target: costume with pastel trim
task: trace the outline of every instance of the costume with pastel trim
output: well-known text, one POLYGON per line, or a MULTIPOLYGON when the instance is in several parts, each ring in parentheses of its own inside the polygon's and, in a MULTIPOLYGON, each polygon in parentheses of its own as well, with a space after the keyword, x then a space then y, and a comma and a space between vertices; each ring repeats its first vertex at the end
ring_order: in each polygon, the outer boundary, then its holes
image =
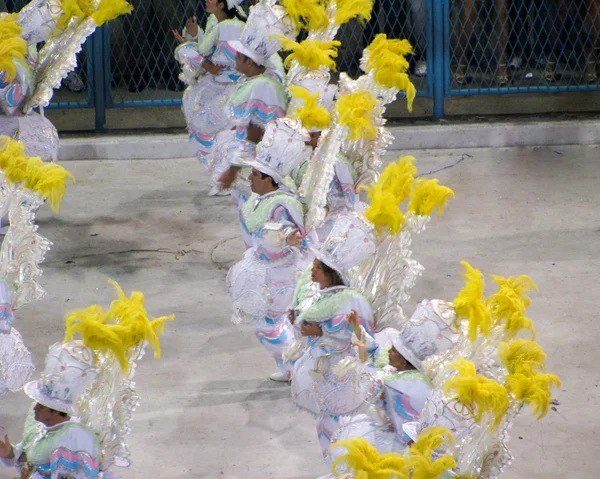
POLYGON ((218 22, 214 15, 210 15, 207 24, 207 28, 200 42, 186 42, 175 49, 175 57, 181 63, 182 69, 181 79, 189 84, 183 95, 183 111, 187 122, 190 139, 193 141, 200 159, 206 161, 215 142, 215 135, 222 130, 230 129, 232 125, 227 102, 242 75, 235 70, 235 52, 229 46, 228 41, 239 39, 245 23, 235 18, 218 22), (201 66, 205 59, 222 68, 216 76, 208 72, 201 66))
POLYGON ((137 291, 129 297, 113 282, 119 296, 106 312, 98 305, 69 313, 66 318, 67 330, 64 343, 56 343, 49 348, 44 369, 38 380, 27 383, 24 388, 25 393, 36 403, 64 414, 64 421, 51 425, 36 422, 33 407, 25 422, 23 440, 13 448, 13 459, 2 461, 5 466, 14 466, 20 469, 23 477, 61 479, 65 477, 76 479, 92 479, 113 476, 108 472, 113 466, 126 467, 130 464, 126 440, 133 412, 140 403, 133 381, 135 362, 141 358, 147 344, 155 349, 155 358, 161 354, 158 334, 162 333, 165 321, 172 320, 173 316, 149 319, 143 305, 145 297, 137 291), (76 334, 81 335, 83 340, 74 340, 76 334))
POLYGON ((84 7, 63 10, 62 2, 51 0, 33 0, 17 14, 8 15, 0 13, 0 35, 4 47, 0 55, 0 135, 6 135, 24 141, 28 155, 41 157, 46 161, 56 161, 58 157, 58 134, 52 123, 41 115, 33 112, 34 108, 48 106, 54 91, 77 65, 77 55, 86 39, 100 25, 120 15, 131 11, 131 6, 124 0, 94 0, 87 2, 84 7), (45 43, 38 51, 37 46, 41 41, 45 43))
MULTIPOLYGON (((274 191, 260 196, 254 193, 244 202, 240 200, 240 221, 247 250, 242 260, 234 265, 229 272, 227 282, 234 306, 234 322, 253 320, 257 338, 274 358, 283 373, 288 373, 290 367, 282 363, 281 357, 293 339, 290 324, 285 314, 291 305, 297 277, 309 260, 306 250, 288 246, 287 237, 297 230, 303 235, 303 209, 298 197, 282 184, 274 191)), ((305 143, 306 135, 298 121, 281 119, 267 125, 264 138, 257 147, 257 155, 245 164, 269 175, 277 181, 282 181, 292 168, 305 159, 310 152, 305 143)))

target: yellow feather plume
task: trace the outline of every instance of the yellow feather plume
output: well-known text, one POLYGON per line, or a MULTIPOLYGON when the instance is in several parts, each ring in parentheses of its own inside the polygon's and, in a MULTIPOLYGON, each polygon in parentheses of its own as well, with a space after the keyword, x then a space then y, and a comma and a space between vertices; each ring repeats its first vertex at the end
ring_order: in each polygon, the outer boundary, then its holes
POLYGON ((551 399, 551 390, 552 386, 560 387, 561 383, 558 376, 551 374, 537 373, 532 376, 526 376, 525 374, 517 373, 508 376, 506 383, 509 390, 519 400, 533 407, 534 413, 538 416, 537 419, 540 419, 546 415, 551 399))
POLYGON ((125 0, 101 0, 96 10, 93 4, 90 0, 63 0, 63 13, 57 22, 57 28, 61 31, 65 30, 73 19, 77 19, 82 20, 91 16, 97 26, 101 26, 105 23, 114 19, 124 14, 129 14, 134 8, 125 0))
POLYGON ((301 29, 305 29, 313 32, 317 32, 327 27, 329 23, 329 18, 327 14, 326 5, 322 0, 282 0, 280 3, 285 9, 290 16, 296 27, 297 31, 301 29))
POLYGON ((318 104, 319 92, 318 92, 313 95, 306 89, 301 87, 292 85, 292 86, 287 87, 293 98, 298 98, 303 100, 303 107, 294 109, 291 115, 300 120, 305 128, 310 129, 315 128, 321 130, 328 128, 331 122, 331 115, 327 109, 318 104))
POLYGON ((490 413, 494 416, 493 428, 497 427, 509 404, 508 392, 504 386, 493 380, 477 374, 475 365, 471 362, 464 359, 457 359, 452 363, 451 367, 459 373, 457 377, 447 380, 444 384, 443 388, 445 392, 455 394, 459 402, 469 409, 476 422, 480 422, 484 414, 490 413))
POLYGON ((144 297, 142 293, 134 292, 129 299, 116 282, 108 280, 117 290, 118 298, 111 303, 109 310, 105 313, 100 306, 94 305, 85 309, 73 311, 66 316, 66 330, 65 341, 71 341, 77 333, 81 335, 85 344, 94 350, 113 353, 123 370, 127 370, 131 366, 130 357, 136 347, 146 341, 155 351, 155 358, 160 357, 160 346, 158 335, 163 334, 165 321, 174 319, 173 315, 150 320, 144 307, 144 297))
POLYGON ((415 157, 400 157, 398 162, 391 163, 384 169, 377 182, 370 186, 364 186, 360 188, 367 191, 370 202, 370 206, 364 216, 381 232, 387 231, 391 234, 399 234, 405 221, 405 217, 400 209, 400 204, 409 196, 417 169, 413 164, 415 157))
POLYGON ((16 73, 16 69, 15 60, 24 62, 27 51, 27 43, 21 36, 22 29, 18 23, 18 14, 10 14, 0 19, 0 72, 4 71, 4 83, 10 83, 15 79, 16 73))
POLYGON ((338 466, 344 466, 344 470, 352 470, 356 479, 408 479, 408 471, 406 465, 406 458, 400 454, 396 453, 379 454, 376 448, 370 444, 364 439, 360 438, 356 438, 334 443, 330 448, 339 447, 343 447, 347 449, 348 453, 337 458, 332 465, 332 471, 335 475, 339 475, 338 470, 338 466))
POLYGON ((483 295, 485 284, 483 277, 480 271, 474 268, 464 260, 460 262, 465 268, 464 279, 465 277, 465 285, 453 301, 457 320, 464 319, 468 320, 469 326, 468 336, 471 341, 475 340, 479 332, 488 336, 491 326, 491 316, 483 299, 483 295))
POLYGON ((374 78, 377 83, 387 88, 395 88, 400 91, 404 92, 407 98, 407 106, 409 111, 412 111, 412 107, 416 94, 416 89, 410 80, 410 78, 406 73, 409 67, 409 63, 404 56, 414 53, 412 47, 407 40, 387 39, 386 34, 379 34, 367 48, 367 58, 366 67, 367 71, 373 71, 374 78))
POLYGON ((24 187, 34 191, 47 200, 53 211, 58 212, 65 190, 67 180, 75 178, 63 167, 55 163, 45 163, 38 157, 27 157, 22 143, 7 137, 0 137, 0 168, 8 181, 17 184, 22 182, 24 187))
POLYGON ((376 137, 378 133, 377 127, 374 123, 374 118, 378 113, 378 103, 371 93, 366 90, 362 90, 342 96, 337 100, 336 109, 339 115, 339 123, 348 127, 350 131, 348 138, 352 141, 357 141, 361 139, 372 139, 376 137))
POLYGON ((509 342, 503 342, 499 344, 498 350, 498 354, 504 365, 510 374, 520 373, 529 376, 534 375, 537 369, 544 370, 547 356, 539 344, 533 341, 519 339, 509 342))
POLYGON ((531 305, 531 299, 524 293, 531 291, 538 291, 538 287, 528 275, 522 275, 515 277, 511 276, 507 278, 496 275, 490 275, 490 276, 498 286, 498 293, 513 298, 518 298, 523 304, 526 309, 531 305))
POLYGON ((106 23, 122 15, 131 13, 134 7, 125 0, 101 0, 98 9, 91 16, 97 26, 101 26, 106 23))
POLYGON ((289 69, 293 61, 297 61, 300 65, 310 70, 317 70, 322 66, 336 72, 336 63, 334 59, 339 55, 337 49, 342 43, 336 40, 325 42, 308 39, 298 43, 282 35, 275 35, 280 41, 282 46, 282 50, 293 52, 285 58, 284 65, 289 69))
POLYGON ((456 463, 452 456, 448 454, 446 454, 434 460, 430 459, 432 458, 418 455, 410 456, 407 460, 408 467, 411 472, 410 479, 436 479, 441 476, 444 472, 456 467, 456 463))
POLYGON ((438 179, 417 179, 414 186, 408 206, 408 210, 419 216, 430 216, 435 208, 440 217, 446 205, 448 198, 454 198, 454 192, 449 188, 438 184, 438 179))
POLYGON ((439 450, 444 444, 449 445, 454 439, 452 434, 449 429, 441 427, 432 426, 424 429, 420 432, 416 441, 410 446, 409 453, 410 454, 420 455, 428 457, 434 452, 439 450))
POLYGON ((337 8, 335 16, 335 24, 339 26, 346 23, 357 16, 361 24, 364 24, 371 19, 371 13, 373 6, 373 0, 336 0, 336 4, 337 8))

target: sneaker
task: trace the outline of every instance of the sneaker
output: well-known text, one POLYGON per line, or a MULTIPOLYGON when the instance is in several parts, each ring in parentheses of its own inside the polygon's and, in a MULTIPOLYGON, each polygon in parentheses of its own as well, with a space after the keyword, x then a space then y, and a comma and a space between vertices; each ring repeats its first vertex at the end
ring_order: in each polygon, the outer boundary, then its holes
POLYGON ((290 381, 289 374, 285 374, 281 372, 277 372, 275 373, 274 373, 269 376, 270 380, 272 380, 278 382, 288 382, 290 381))
POLYGON ((64 81, 66 88, 72 92, 76 92, 77 93, 81 92, 85 90, 85 85, 80 75, 76 72, 72 70, 67 76, 64 81))
POLYGON ((415 76, 420 77, 425 77, 427 74, 427 65, 426 61, 422 60, 420 60, 416 63, 415 72, 415 76))
POLYGON ((219 187, 218 185, 213 185, 208 194, 208 196, 218 196, 220 192, 219 187))
POLYGON ((513 57, 510 62, 508 66, 509 70, 517 70, 521 68, 523 61, 521 57, 513 57))

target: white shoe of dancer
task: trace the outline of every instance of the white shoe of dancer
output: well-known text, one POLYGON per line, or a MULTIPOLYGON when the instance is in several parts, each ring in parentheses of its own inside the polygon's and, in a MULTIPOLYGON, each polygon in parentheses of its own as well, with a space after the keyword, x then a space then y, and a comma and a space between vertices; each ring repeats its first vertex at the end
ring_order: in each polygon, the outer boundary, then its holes
POLYGON ((288 382, 290 381, 289 376, 289 374, 285 374, 281 372, 277 372, 270 375, 269 378, 274 381, 279 382, 288 382))

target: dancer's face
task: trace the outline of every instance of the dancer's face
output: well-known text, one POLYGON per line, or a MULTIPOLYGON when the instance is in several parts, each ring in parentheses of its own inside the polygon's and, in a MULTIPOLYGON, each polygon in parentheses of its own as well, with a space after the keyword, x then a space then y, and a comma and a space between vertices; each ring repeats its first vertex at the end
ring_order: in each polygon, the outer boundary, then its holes
POLYGON ((263 195, 271 191, 272 191, 273 185, 270 175, 263 178, 261 172, 253 168, 248 178, 249 182, 250 181, 252 192, 259 195, 263 195))
POLYGON ((329 280, 326 274, 323 270, 321 261, 316 259, 313 261, 313 265, 311 273, 311 277, 312 281, 321 284, 326 284, 329 280))
POLYGON ((237 52, 235 57, 236 63, 236 69, 239 73, 246 74, 248 73, 248 69, 249 61, 248 57, 247 57, 241 53, 237 52))
POLYGON ((37 402, 34 408, 34 419, 39 422, 47 426, 52 426, 67 420, 67 417, 63 416, 58 412, 47 407, 37 402))
POLYGON ((399 371, 403 371, 411 369, 414 369, 412 365, 392 346, 389 353, 389 364, 399 371))
POLYGON ((310 139, 307 145, 312 147, 314 151, 317 148, 319 140, 321 136, 321 132, 319 131, 317 132, 312 132, 308 135, 310 135, 310 139))
POLYGON ((206 0, 206 6, 205 4, 206 12, 209 14, 213 14, 217 12, 218 11, 223 9, 223 2, 219 2, 218 0, 206 0))

